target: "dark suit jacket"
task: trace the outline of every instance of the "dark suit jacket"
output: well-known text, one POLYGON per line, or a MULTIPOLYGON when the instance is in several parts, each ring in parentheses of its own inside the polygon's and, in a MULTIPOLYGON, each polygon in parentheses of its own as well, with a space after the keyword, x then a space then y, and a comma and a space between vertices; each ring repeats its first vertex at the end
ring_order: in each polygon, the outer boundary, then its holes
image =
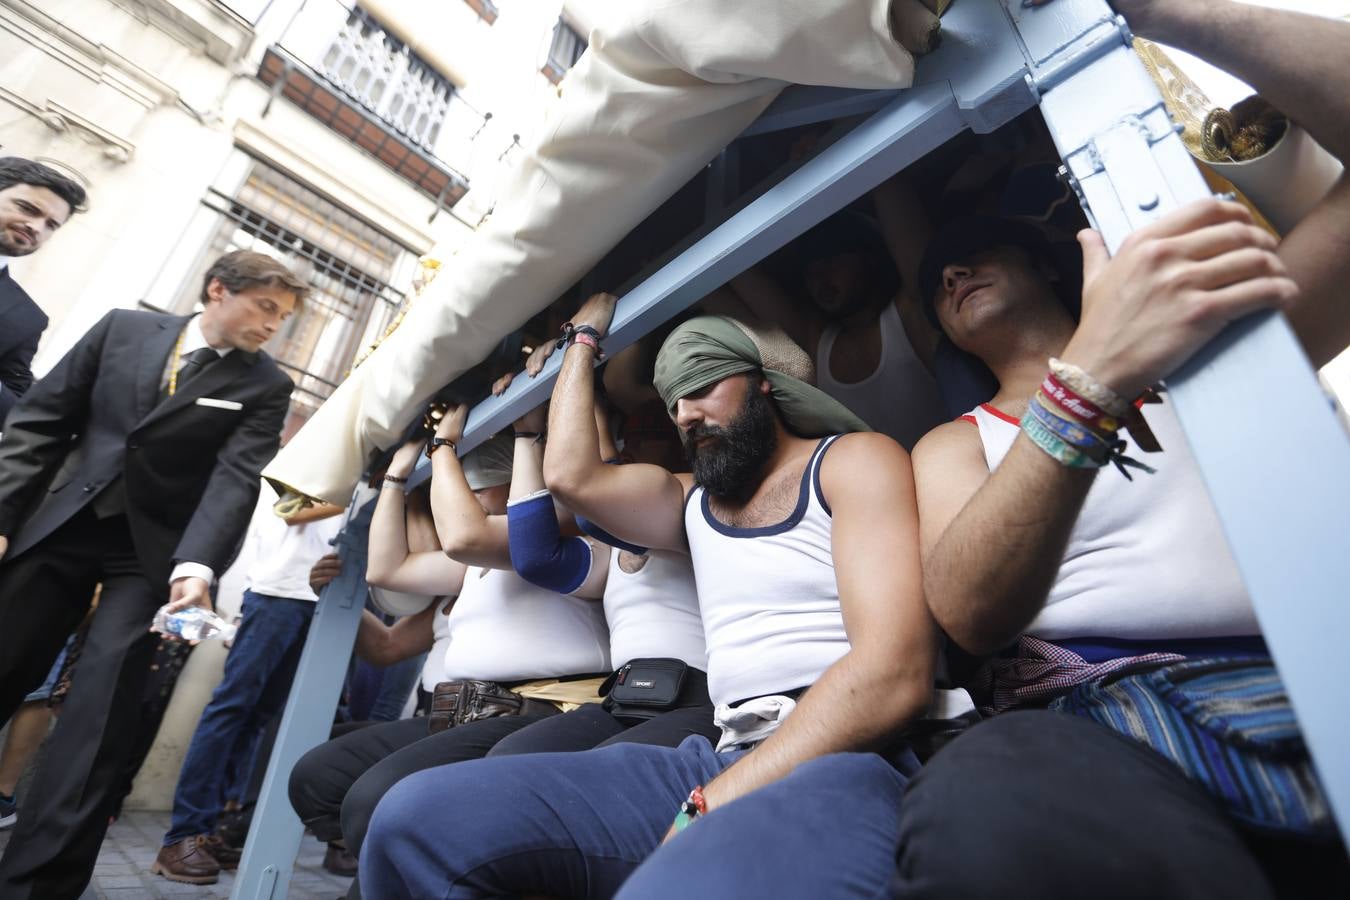
POLYGON ((16 402, 31 386, 33 378, 30 366, 41 336, 48 324, 48 317, 10 275, 8 265, 0 273, 0 386, 0 423, 2 423, 16 402))
POLYGON ((124 479, 127 518, 143 572, 154 582, 166 582, 175 561, 198 561, 221 573, 236 551, 258 498, 261 470, 277 450, 293 383, 266 354, 236 350, 209 366, 168 399, 159 386, 170 354, 188 318, 141 311, 114 310, 97 323, 14 408, 0 442, 0 533, 11 538, 7 559, 29 550, 71 518, 120 474, 124 479), (221 402, 217 406, 197 403, 202 398, 221 402))

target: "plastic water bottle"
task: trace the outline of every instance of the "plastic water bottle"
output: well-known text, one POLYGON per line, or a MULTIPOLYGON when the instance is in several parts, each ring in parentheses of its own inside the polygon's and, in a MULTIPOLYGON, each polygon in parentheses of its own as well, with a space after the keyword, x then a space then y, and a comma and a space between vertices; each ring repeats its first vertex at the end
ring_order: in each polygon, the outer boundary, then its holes
POLYGON ((235 625, 229 623, 213 612, 193 606, 170 613, 166 606, 158 609, 151 630, 190 641, 196 641, 213 639, 232 640, 237 629, 235 625))

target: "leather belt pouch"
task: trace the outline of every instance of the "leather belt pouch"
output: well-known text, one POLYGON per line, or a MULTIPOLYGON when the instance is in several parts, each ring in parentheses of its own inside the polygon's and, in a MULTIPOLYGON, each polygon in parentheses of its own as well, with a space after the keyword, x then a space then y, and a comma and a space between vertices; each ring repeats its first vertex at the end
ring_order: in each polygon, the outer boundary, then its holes
POLYGON ((495 682, 471 680, 439 682, 433 691, 428 719, 428 731, 433 734, 454 726, 483 719, 501 716, 536 715, 551 715, 558 712, 557 707, 550 703, 526 698, 495 682))

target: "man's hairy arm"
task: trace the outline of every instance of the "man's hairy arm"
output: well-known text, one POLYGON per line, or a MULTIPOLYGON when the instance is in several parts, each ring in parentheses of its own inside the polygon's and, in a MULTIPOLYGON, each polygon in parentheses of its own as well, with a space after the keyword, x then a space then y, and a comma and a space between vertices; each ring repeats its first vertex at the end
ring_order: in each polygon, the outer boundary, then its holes
MULTIPOLYGON (((602 462, 594 416, 594 350, 578 342, 566 350, 550 404, 548 438, 544 459, 544 479, 555 499, 620 539, 651 548, 687 552, 683 523, 684 482, 661 467, 641 464, 611 465, 602 462)), ((602 333, 608 328, 614 298, 596 294, 572 320, 577 324, 594 324, 602 333), (608 311, 593 312, 599 297, 607 297, 608 311)))
POLYGON ((1038 614, 1060 566, 1071 530, 1097 470, 1063 468, 1021 434, 994 473, 988 471, 977 427, 961 420, 940 427, 924 437, 914 449, 914 467, 923 547, 923 585, 930 609, 945 633, 966 651, 980 656, 992 653, 1015 640, 1038 614))
POLYGON ((882 748, 931 702, 938 637, 922 593, 914 485, 906 453, 889 438, 875 434, 851 434, 836 441, 822 462, 822 489, 832 511, 832 549, 843 617, 851 648, 804 695, 797 709, 771 737, 704 788, 710 810, 789 774, 798 764, 829 753, 882 748))

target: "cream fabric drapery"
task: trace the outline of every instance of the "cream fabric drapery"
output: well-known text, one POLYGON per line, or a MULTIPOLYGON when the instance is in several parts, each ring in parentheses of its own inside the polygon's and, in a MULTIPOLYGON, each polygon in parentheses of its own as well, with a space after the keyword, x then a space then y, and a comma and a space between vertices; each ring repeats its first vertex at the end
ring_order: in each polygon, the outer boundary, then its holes
POLYGON ((493 216, 447 264, 398 329, 335 392, 263 472, 278 488, 338 503, 346 502, 373 448, 389 446, 438 389, 487 355, 498 340, 545 306, 749 125, 788 83, 874 89, 907 87, 913 82, 914 54, 929 48, 939 23, 927 3, 909 0, 627 0, 624 17, 592 32, 589 50, 563 83, 562 94, 538 140, 511 175, 493 216))

